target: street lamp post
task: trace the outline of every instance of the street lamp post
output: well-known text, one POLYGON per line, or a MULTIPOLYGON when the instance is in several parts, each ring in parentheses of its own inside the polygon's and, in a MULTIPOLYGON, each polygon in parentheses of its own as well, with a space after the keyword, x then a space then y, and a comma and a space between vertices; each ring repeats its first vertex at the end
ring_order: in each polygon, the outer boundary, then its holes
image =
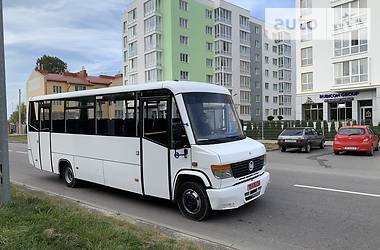
POLYGON ((8 135, 7 112, 6 97, 5 74, 5 70, 4 47, 3 10, 2 5, 2 0, 0 0, 0 203, 7 203, 10 199, 10 191, 9 168, 8 141, 8 135))

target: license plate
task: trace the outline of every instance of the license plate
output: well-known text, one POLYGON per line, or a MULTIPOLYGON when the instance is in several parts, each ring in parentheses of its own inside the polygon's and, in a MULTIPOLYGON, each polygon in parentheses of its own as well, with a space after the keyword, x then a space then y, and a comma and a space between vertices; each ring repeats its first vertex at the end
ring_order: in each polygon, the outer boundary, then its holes
POLYGON ((296 141, 297 140, 292 140, 288 139, 284 141, 286 142, 295 143, 296 141))
POLYGON ((357 150, 357 147, 345 147, 345 150, 357 150))
POLYGON ((260 186, 261 184, 260 180, 258 181, 257 181, 253 183, 247 185, 247 190, 249 191, 256 188, 260 186))

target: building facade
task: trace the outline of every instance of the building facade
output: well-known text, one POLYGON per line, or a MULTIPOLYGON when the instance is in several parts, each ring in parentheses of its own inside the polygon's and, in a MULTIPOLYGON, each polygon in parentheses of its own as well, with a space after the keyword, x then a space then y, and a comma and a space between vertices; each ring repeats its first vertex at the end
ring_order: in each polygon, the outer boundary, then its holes
POLYGON ((107 87, 114 86, 119 86, 123 85, 123 78, 122 74, 117 75, 113 76, 102 75, 98 76, 89 76, 85 69, 79 72, 73 73, 69 72, 65 72, 61 74, 54 74, 41 70, 33 70, 26 83, 26 96, 27 100, 32 97, 50 94, 61 93, 84 90, 89 89, 94 89, 107 87))
POLYGON ((300 10, 301 25, 299 26, 301 36, 297 43, 297 58, 301 58, 297 62, 297 119, 308 120, 322 120, 348 122, 346 121, 356 121, 360 124, 378 124, 380 120, 380 71, 375 69, 380 61, 380 49, 377 45, 380 41, 380 33, 376 32, 372 27, 377 24, 378 18, 375 11, 380 10, 380 2, 375 0, 296 0, 296 5, 300 10), (333 32, 327 39, 313 39, 314 32, 311 25, 315 17, 316 8, 325 8, 330 9, 333 16, 331 23, 327 28, 333 32))
POLYGON ((251 18, 251 47, 252 51, 251 56, 252 65, 251 69, 252 75, 251 81, 252 97, 252 110, 251 114, 252 120, 259 121, 267 120, 271 116, 275 118, 281 117, 286 120, 295 120, 295 114, 296 75, 295 71, 296 67, 295 58, 295 42, 290 39, 289 32, 268 30, 268 26, 262 21, 255 18, 251 18))
POLYGON ((251 72, 249 11, 224 1, 191 0, 135 0, 129 4, 123 19, 124 75, 124 84, 132 84, 166 80, 187 80, 212 83, 224 86, 229 89, 242 119, 251 120, 251 72))

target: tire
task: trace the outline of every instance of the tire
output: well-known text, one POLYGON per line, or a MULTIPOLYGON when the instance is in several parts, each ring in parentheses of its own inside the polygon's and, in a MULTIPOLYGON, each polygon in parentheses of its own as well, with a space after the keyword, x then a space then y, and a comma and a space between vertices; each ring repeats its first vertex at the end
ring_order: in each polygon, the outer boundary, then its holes
POLYGON ((281 147, 281 152, 286 152, 287 148, 284 146, 281 147))
POLYGON ((211 211, 211 206, 205 188, 200 184, 196 182, 186 182, 181 184, 177 192, 177 204, 180 211, 182 215, 190 219, 197 221, 201 221, 206 219, 209 215, 211 211))
POLYGON ((374 147, 372 146, 371 148, 367 153, 368 156, 373 156, 374 154, 374 147))
POLYGON ((68 165, 64 167, 63 174, 63 179, 66 185, 67 186, 73 188, 77 187, 77 183, 78 183, 77 179, 75 178, 73 170, 71 166, 68 165))
POLYGON ((320 149, 325 149, 325 141, 322 140, 320 144, 320 149))
POLYGON ((311 151, 311 145, 309 142, 306 146, 305 144, 304 150, 306 153, 310 153, 311 151))

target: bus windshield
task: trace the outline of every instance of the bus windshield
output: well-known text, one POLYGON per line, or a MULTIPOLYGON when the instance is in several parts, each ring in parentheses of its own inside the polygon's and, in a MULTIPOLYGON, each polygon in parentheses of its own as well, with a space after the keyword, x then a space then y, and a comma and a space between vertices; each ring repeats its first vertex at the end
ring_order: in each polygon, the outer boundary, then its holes
POLYGON ((188 114, 197 144, 211 144, 229 142, 244 139, 245 137, 243 132, 231 98, 229 95, 213 93, 185 93, 183 96, 184 101, 188 114))

